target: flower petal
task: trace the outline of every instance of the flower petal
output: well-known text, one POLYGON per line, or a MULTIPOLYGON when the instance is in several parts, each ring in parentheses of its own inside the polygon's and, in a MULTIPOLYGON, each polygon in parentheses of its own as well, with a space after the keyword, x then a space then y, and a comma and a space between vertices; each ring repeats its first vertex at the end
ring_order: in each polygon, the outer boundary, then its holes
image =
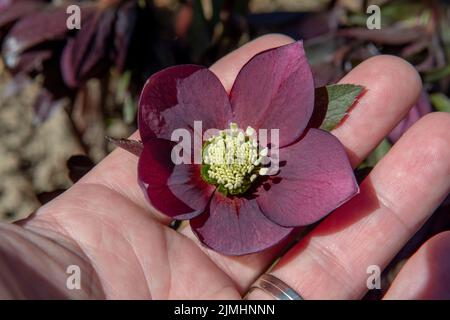
POLYGON ((293 142, 300 136, 307 125, 314 109, 314 84, 311 71, 305 55, 302 42, 297 42, 266 51, 255 56, 242 68, 238 75, 231 91, 230 97, 236 122, 242 129, 251 126, 255 129, 280 129, 280 146, 284 146, 293 142))
POLYGON ((298 142, 288 147, 280 149, 280 173, 258 189, 257 201, 265 215, 273 221, 283 226, 302 226, 316 222, 358 193, 359 189, 346 153, 343 147, 337 138, 327 132, 313 128, 308 130, 305 136, 298 142))
POLYGON ((227 94, 218 78, 209 70, 200 66, 192 65, 182 65, 165 69, 153 75, 147 82, 143 88, 139 104, 139 130, 144 143, 146 139, 156 137, 170 140, 171 135, 175 129, 188 128, 194 128, 194 121, 202 121, 202 126, 204 130, 212 128, 221 129, 226 128, 231 117, 231 108, 227 94))
POLYGON ((162 139, 150 139, 145 142, 138 164, 138 176, 139 182, 147 195, 150 202, 154 207, 163 213, 175 219, 189 219, 203 212, 210 198, 214 191, 214 186, 206 184, 201 178, 198 166, 185 164, 175 165, 171 158, 171 153, 174 143, 170 141, 162 139))
POLYGON ((216 251, 229 255, 242 255, 260 251, 270 247, 276 244, 286 237, 293 229, 282 227, 272 222, 263 215, 255 199, 235 198, 231 199, 216 192, 211 201, 208 211, 190 221, 192 229, 202 243, 216 251))

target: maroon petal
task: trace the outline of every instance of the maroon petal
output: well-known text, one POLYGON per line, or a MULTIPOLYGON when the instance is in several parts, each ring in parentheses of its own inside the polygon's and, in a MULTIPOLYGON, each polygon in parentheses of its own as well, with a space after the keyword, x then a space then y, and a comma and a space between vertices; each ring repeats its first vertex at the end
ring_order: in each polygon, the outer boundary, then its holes
POLYGON ((181 65, 167 68, 151 76, 147 81, 141 93, 139 104, 138 124, 140 134, 142 141, 157 137, 170 136, 170 132, 167 134, 168 129, 165 127, 170 127, 170 123, 166 123, 161 113, 165 110, 177 105, 177 81, 188 77, 194 73, 205 67, 194 65, 181 65))
POLYGON ((175 129, 194 127, 194 121, 202 121, 202 126, 204 130, 212 128, 222 129, 228 127, 228 122, 231 117, 231 109, 226 91, 217 77, 209 70, 200 66, 192 65, 182 65, 165 69, 153 75, 147 82, 143 88, 139 104, 139 128, 142 140, 155 137, 169 139, 175 129))
POLYGON ((145 142, 138 164, 138 178, 141 185, 146 193, 151 204, 157 209, 163 213, 175 219, 189 219, 198 215, 203 212, 215 188, 211 185, 204 182, 201 178, 198 166, 184 164, 176 165, 172 162, 171 153, 174 143, 170 141, 161 139, 150 139, 145 142))
POLYGON ((293 229, 282 227, 272 222, 264 216, 255 199, 235 198, 231 199, 216 192, 211 201, 208 211, 190 221, 192 229, 202 243, 216 251, 230 255, 242 255, 261 251, 276 244, 286 237, 293 229))
POLYGON ((314 86, 312 74, 305 55, 302 42, 296 42, 285 46, 266 51, 255 56, 242 68, 237 77, 230 94, 235 120, 242 129, 251 126, 255 129, 280 129, 280 147, 291 143, 297 139, 306 127, 312 114, 314 103, 314 86))
POLYGON ((257 201, 265 215, 273 221, 283 226, 302 226, 316 222, 358 193, 359 189, 346 153, 338 139, 329 133, 318 129, 309 129, 304 137, 298 142, 288 147, 280 149, 280 173, 268 183, 262 185, 258 191, 257 201))

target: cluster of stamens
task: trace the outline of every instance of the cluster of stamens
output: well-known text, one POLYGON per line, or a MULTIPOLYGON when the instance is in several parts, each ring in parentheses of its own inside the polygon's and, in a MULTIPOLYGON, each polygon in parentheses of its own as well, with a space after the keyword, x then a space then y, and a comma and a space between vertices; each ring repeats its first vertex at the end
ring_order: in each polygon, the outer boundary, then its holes
POLYGON ((230 123, 230 129, 219 131, 219 134, 207 140, 203 147, 203 153, 202 176, 208 182, 217 185, 220 192, 233 195, 241 194, 248 190, 248 189, 258 176, 267 174, 268 169, 262 166, 269 162, 267 148, 259 149, 255 130, 248 126, 245 132, 239 129, 235 123, 230 123))

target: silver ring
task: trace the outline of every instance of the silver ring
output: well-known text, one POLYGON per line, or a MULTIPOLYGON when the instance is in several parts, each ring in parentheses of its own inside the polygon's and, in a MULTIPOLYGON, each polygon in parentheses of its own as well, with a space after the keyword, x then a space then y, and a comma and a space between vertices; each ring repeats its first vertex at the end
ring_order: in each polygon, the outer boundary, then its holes
POLYGON ((304 300, 297 292, 281 280, 274 276, 270 274, 264 274, 258 278, 252 285, 249 290, 245 298, 246 299, 251 292, 256 289, 260 289, 267 293, 277 300, 304 300))

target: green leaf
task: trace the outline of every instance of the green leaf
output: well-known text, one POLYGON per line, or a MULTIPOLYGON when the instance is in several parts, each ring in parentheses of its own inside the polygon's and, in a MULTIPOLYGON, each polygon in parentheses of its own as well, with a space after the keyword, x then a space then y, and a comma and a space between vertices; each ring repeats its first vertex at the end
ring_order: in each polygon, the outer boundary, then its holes
POLYGON ((450 75, 450 64, 448 64, 443 67, 435 69, 430 70, 424 73, 424 82, 435 82, 440 80, 450 75))
POLYGON ((444 112, 449 112, 450 114, 450 101, 449 97, 448 97, 442 93, 435 93, 430 95, 430 99, 432 104, 436 109, 436 110, 444 112))
POLYGON ((351 107, 363 90, 363 86, 348 84, 336 84, 334 85, 330 85, 316 89, 316 107, 320 108, 319 104, 326 104, 326 113, 323 121, 319 129, 330 131, 336 127, 347 113, 348 109, 351 107))
POLYGON ((387 139, 384 139, 367 158, 364 163, 366 168, 367 167, 374 167, 388 152, 391 149, 392 145, 387 139))
POLYGON ((116 97, 116 101, 119 103, 123 103, 128 93, 129 88, 131 80, 131 71, 125 71, 120 77, 117 82, 116 97))
POLYGON ((131 124, 135 122, 137 111, 137 104, 130 94, 127 94, 124 99, 123 106, 123 119, 126 124, 131 124))

